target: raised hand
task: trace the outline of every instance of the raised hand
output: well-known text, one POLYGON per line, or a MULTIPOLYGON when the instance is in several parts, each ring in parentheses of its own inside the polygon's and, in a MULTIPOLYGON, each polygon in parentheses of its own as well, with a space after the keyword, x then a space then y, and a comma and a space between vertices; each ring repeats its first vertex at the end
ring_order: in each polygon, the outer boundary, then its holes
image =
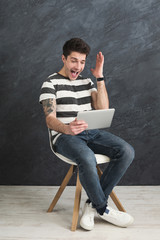
POLYGON ((92 68, 91 67, 91 71, 95 78, 99 78, 103 77, 103 69, 104 61, 104 57, 102 53, 103 52, 99 52, 97 55, 96 60, 96 65, 94 69, 92 68))

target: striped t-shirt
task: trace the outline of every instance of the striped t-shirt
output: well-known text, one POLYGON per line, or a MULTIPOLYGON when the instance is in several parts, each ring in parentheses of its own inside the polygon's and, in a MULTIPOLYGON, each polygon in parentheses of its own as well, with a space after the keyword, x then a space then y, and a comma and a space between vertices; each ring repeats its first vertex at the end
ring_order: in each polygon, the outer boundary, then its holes
MULTIPOLYGON (((94 88, 94 84, 90 78, 83 78, 80 74, 79 77, 75 80, 69 80, 69 78, 63 76, 57 73, 53 73, 55 74, 50 75, 47 79, 43 84, 41 88, 41 92, 39 101, 42 102, 43 100, 50 99, 56 99, 56 113, 57 119, 58 119, 65 124, 68 124, 76 118, 79 111, 87 111, 92 110, 91 101, 91 95, 92 91, 97 91, 95 87, 94 88)), ((50 130, 51 136, 52 134, 52 139, 59 133, 53 130, 50 130)))

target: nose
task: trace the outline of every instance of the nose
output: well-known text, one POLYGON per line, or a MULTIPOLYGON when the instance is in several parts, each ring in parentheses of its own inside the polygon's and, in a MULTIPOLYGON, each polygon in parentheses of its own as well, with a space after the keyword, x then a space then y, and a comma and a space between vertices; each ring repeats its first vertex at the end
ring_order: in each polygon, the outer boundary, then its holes
POLYGON ((76 63, 76 68, 79 70, 81 67, 81 63, 79 62, 76 63))

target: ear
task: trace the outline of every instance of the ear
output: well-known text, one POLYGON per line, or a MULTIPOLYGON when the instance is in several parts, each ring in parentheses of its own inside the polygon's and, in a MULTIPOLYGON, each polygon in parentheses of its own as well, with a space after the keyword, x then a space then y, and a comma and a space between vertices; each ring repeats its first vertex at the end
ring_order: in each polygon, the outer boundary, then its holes
POLYGON ((66 60, 66 59, 64 55, 62 55, 62 60, 64 64, 66 60))

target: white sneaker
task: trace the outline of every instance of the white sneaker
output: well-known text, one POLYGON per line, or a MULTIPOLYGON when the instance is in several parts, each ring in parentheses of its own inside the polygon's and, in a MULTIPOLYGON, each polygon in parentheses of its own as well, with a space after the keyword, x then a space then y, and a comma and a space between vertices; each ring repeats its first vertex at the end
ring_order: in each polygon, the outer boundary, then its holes
POLYGON ((94 227, 94 216, 95 210, 96 209, 92 208, 92 203, 85 203, 82 215, 80 222, 80 226, 86 230, 92 230, 94 227))
POLYGON ((126 227, 132 224, 134 220, 134 218, 132 216, 125 212, 120 212, 122 211, 115 210, 110 207, 107 207, 103 215, 98 214, 100 218, 113 224, 121 227, 126 227))

